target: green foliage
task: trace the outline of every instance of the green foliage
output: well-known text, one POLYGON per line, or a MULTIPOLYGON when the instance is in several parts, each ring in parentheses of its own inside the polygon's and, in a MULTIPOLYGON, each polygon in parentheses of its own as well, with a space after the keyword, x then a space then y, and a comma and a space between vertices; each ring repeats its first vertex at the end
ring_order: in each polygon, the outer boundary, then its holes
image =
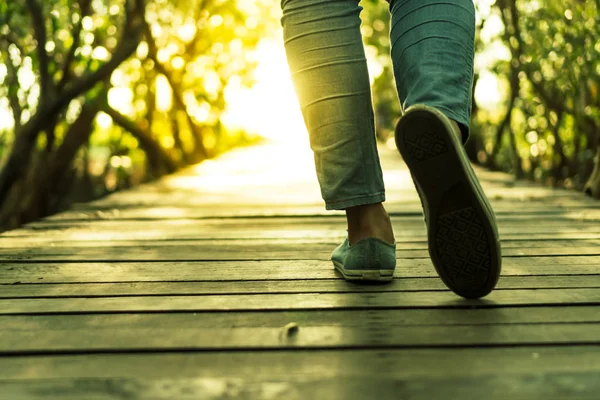
MULTIPOLYGON (((254 62, 248 52, 267 31, 280 28, 268 0, 20 0, 0 2, 0 230, 56 211, 74 201, 86 200, 163 174, 253 140, 238 132, 228 132, 219 121, 226 106, 225 87, 251 85, 254 62)), ((499 84, 493 104, 475 98, 473 106, 472 137, 466 148, 472 159, 489 167, 550 184, 578 188, 600 198, 600 2, 596 0, 478 0, 475 85, 490 93, 490 74, 499 84)), ((373 75, 378 136, 387 141, 400 112, 391 67, 387 2, 363 0, 363 34, 373 75)))
MULTIPOLYGON (((600 82, 600 46, 596 43, 600 33, 597 1, 551 1, 534 3, 507 1, 497 2, 496 9, 506 27, 499 38, 510 51, 510 60, 499 62, 495 69, 503 80, 510 82, 512 73, 516 77, 509 91, 515 95, 512 114, 506 126, 507 133, 514 138, 514 145, 503 142, 498 145, 497 158, 488 160, 488 165, 512 170, 529 178, 551 184, 582 188, 592 169, 600 138, 600 103, 598 93, 598 86, 600 82), (521 165, 514 165, 516 158, 521 165)), ((487 137, 488 146, 500 137, 496 131, 496 137, 487 137)), ((484 118, 480 118, 479 124, 491 124, 484 118)))
POLYGON ((400 106, 394 83, 394 78, 392 65, 390 55, 390 43, 389 39, 390 25, 389 27, 390 19, 387 3, 375 0, 363 1, 363 6, 364 10, 360 17, 363 19, 362 30, 364 40, 369 56, 375 55, 377 62, 382 68, 379 75, 375 77, 373 84, 377 130, 378 137, 383 140, 388 139, 393 133, 393 128, 398 116, 400 113, 400 106))
MULTIPOLYGON (((596 0, 540 0, 534 1, 516 0, 476 1, 478 14, 476 48, 475 89, 484 83, 480 78, 482 74, 493 74, 499 83, 495 104, 478 104, 476 96, 473 106, 472 135, 466 149, 472 159, 489 167, 548 184, 583 189, 596 197, 600 197, 600 46, 600 3, 596 0), (594 164, 597 172, 592 174, 594 164)), ((384 140, 390 137, 394 121, 399 112, 389 55, 389 15, 383 2, 363 0, 363 32, 367 48, 376 49, 376 56, 384 70, 374 81, 375 105, 378 122, 378 133, 384 140)))
POLYGON ((243 134, 227 132, 220 122, 220 116, 226 107, 224 93, 229 81, 248 86, 254 63, 247 55, 267 28, 261 17, 267 12, 264 2, 250 0, 237 2, 217 0, 20 0, 0 3, 0 230, 56 211, 74 201, 86 200, 172 171, 254 139, 243 134))

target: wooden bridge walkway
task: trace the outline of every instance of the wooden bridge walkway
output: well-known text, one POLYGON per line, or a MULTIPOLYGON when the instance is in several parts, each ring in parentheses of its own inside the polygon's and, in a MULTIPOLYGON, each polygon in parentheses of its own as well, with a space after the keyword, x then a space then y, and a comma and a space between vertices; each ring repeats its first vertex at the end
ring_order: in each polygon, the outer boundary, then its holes
POLYGON ((343 214, 323 211, 308 148, 282 149, 269 145, 238 150, 157 182, 124 192, 0 235, 0 399, 26 399, 289 399, 599 399, 600 387, 600 203, 577 193, 533 186, 502 174, 477 170, 497 213, 503 245, 504 267, 498 289, 482 301, 464 301, 445 289, 428 259, 425 230, 418 199, 403 163, 395 152, 381 148, 390 210, 398 243, 398 268, 393 283, 386 285, 362 285, 346 283, 327 260, 331 251, 346 235, 343 214))

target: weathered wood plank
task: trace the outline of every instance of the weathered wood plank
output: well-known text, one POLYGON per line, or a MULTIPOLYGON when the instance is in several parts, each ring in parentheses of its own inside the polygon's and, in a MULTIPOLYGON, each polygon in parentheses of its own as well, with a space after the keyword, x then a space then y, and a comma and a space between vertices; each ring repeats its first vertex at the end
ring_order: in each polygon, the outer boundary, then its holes
POLYGON ((202 296, 163 296, 80 298, 49 298, 42 301, 35 299, 3 299, 0 315, 37 315, 63 313, 159 312, 206 312, 217 311, 335 309, 390 309, 413 308, 469 308, 474 307, 487 308, 532 305, 591 305, 600 304, 600 289, 586 289, 544 290, 509 290, 495 291, 484 300, 464 300, 449 292, 430 292, 426 295, 420 292, 347 293, 293 294, 210 295, 202 296))
MULTIPOLYGON (((22 254, 32 254, 37 256, 70 254, 75 256, 81 254, 85 257, 88 253, 93 254, 97 252, 130 252, 133 248, 148 251, 174 251, 178 254, 182 253, 199 252, 204 253, 208 259, 227 259, 224 255, 218 256, 214 254, 225 252, 230 254, 229 259, 243 258, 244 254, 268 254, 270 258, 276 257, 279 253, 291 254, 287 259, 303 259, 307 257, 299 257, 299 253, 318 254, 321 259, 324 252, 327 260, 331 252, 343 239, 343 237, 330 239, 320 238, 309 238, 289 239, 285 238, 271 239, 235 239, 223 240, 219 239, 189 240, 124 240, 116 242, 103 240, 87 241, 70 241, 54 242, 46 246, 42 246, 38 243, 20 239, 16 241, 3 241, 0 250, 0 256, 18 256, 22 254), (177 248, 172 250, 167 248, 177 248)), ((527 240, 502 240, 502 250, 508 250, 509 254, 519 254, 509 250, 518 249, 545 248, 551 247, 560 248, 571 248, 575 247, 584 248, 600 245, 600 239, 546 239, 538 240, 531 238, 527 240)), ((427 238, 424 236, 420 238, 414 236, 412 240, 397 242, 396 248, 400 251, 400 258, 406 251, 423 250, 428 249, 427 238)))
MULTIPOLYGON (((315 231, 319 232, 335 230, 345 230, 345 218, 341 215, 319 217, 307 216, 260 218, 237 218, 181 219, 164 217, 153 220, 144 220, 140 219, 122 220, 101 219, 94 221, 77 220, 67 221, 58 221, 44 220, 28 224, 19 229, 4 233, 1 237, 23 233, 30 233, 37 231, 83 229, 97 231, 124 230, 131 232, 150 229, 171 231, 179 229, 186 229, 192 231, 218 233, 223 230, 227 232, 267 231, 271 230, 276 232, 315 231), (156 226, 159 220, 161 225, 156 226)), ((498 215, 499 228, 502 233, 519 233, 515 228, 524 229, 529 233, 542 232, 541 227, 552 228, 554 232, 564 230, 577 231, 598 228, 597 220, 585 220, 585 214, 577 213, 569 213, 565 215, 530 215, 520 212, 504 215, 498 215)), ((401 233, 405 230, 416 230, 420 232, 425 230, 422 213, 410 216, 392 217, 392 225, 401 233)))
MULTIPOLYGON (((165 190, 159 183, 155 183, 107 197, 84 206, 76 207, 74 211, 86 211, 92 208, 117 208, 124 205, 130 207, 161 207, 166 206, 189 207, 200 207, 210 205, 214 207, 213 214, 221 215, 218 211, 229 211, 254 208, 254 213, 261 210, 265 210, 274 206, 271 199, 277 196, 279 208, 292 207, 299 209, 306 207, 323 210, 323 204, 317 188, 315 192, 292 195, 283 191, 276 185, 262 191, 259 198, 248 198, 240 191, 235 197, 230 193, 222 194, 183 190, 177 187, 165 190)), ((559 207, 568 207, 576 205, 594 205, 593 200, 587 198, 581 193, 565 190, 560 190, 534 185, 508 188, 489 185, 484 189, 493 206, 497 203, 520 203, 525 206, 535 203, 559 207)), ((387 205, 394 205, 418 204, 418 195, 413 187, 400 188, 391 186, 387 191, 387 205)))
POLYGON ((161 350, 203 350, 245 347, 259 348, 286 347, 377 347, 473 345, 481 344, 498 345, 529 343, 586 343, 597 340, 598 316, 593 307, 578 307, 573 311, 568 308, 542 308, 541 314, 532 309, 428 310, 325 312, 311 313, 301 312, 217 314, 151 315, 94 316, 86 315, 25 318, 21 317, 0 317, 0 353, 38 353, 161 350), (295 322, 300 326, 292 341, 281 338, 282 327, 290 321, 295 322), (575 322, 579 325, 568 325, 564 322, 575 322), (433 327, 431 321, 441 321, 433 327), (363 323, 356 320, 365 317, 363 323))
MULTIPOLYGON (((261 281, 243 280, 229 281, 131 282, 83 283, 55 284, 50 283, 40 284, 6 284, 0 287, 0 298, 88 297, 125 296, 181 295, 222 294, 250 294, 317 293, 394 292, 421 291, 443 291, 448 290, 437 276, 427 278, 398 278, 389 283, 378 285, 352 284, 340 279, 322 279, 302 280, 304 279, 261 281)), ((600 288, 600 275, 550 276, 527 276, 505 276, 500 280, 495 290, 518 289, 552 289, 585 288, 600 288)), ((15 275, 15 279, 22 279, 15 275)))
MULTIPOLYGON (((224 191, 220 192, 213 189, 210 193, 202 192, 198 186, 190 188, 182 188, 183 181, 176 175, 154 183, 137 187, 126 192, 111 195, 88 204, 93 207, 114 207, 122 204, 131 205, 159 205, 200 206, 208 204, 218 204, 225 208, 240 205, 266 206, 272 204, 271 200, 275 194, 281 201, 277 204, 301 207, 305 205, 322 205, 322 202, 316 180, 313 178, 309 185, 301 187, 286 186, 286 191, 281 191, 281 184, 277 182, 261 181, 261 194, 238 191, 237 196, 232 196, 233 187, 229 187, 224 191)), ((482 182, 487 195, 492 200, 505 200, 509 199, 520 200, 524 202, 549 202, 554 199, 574 200, 580 203, 593 202, 582 194, 574 191, 540 186, 524 182, 510 187, 482 182)), ((396 181, 394 185, 387 188, 387 203, 403 202, 418 199, 417 194, 411 182, 408 170, 402 167, 401 178, 402 182, 396 181)), ((193 180, 199 178, 197 175, 189 177, 193 180)))
MULTIPOLYGON (((170 245, 166 242, 174 241, 180 244, 187 242, 191 243, 220 240, 225 241, 235 240, 239 242, 246 240, 260 241, 259 240, 283 243, 320 241, 334 245, 342 242, 346 235, 340 230, 304 230, 286 231, 241 229, 237 232, 229 232, 225 230, 212 232, 199 229, 168 229, 160 231, 144 230, 129 231, 123 230, 114 230, 106 231, 82 228, 66 231, 57 230, 41 231, 34 231, 13 236, 0 236, 0 246, 7 248, 54 246, 63 247, 70 244, 75 247, 90 246, 97 242, 109 243, 115 246, 130 246, 141 241, 147 243, 152 242, 159 246, 170 245)), ((532 240, 536 241, 549 240, 553 241, 570 240, 600 240, 600 226, 584 228, 577 231, 561 228, 539 227, 535 229, 521 228, 514 228, 513 233, 505 233, 501 236, 503 243, 532 240)), ((410 243, 420 243, 424 246, 427 239, 425 228, 418 230, 397 229, 395 237, 399 246, 406 246, 410 243)))
POLYGON ((13 357, 0 357, 0 367, 4 380, 96 378, 146 378, 151 379, 213 377, 244 377, 256 380, 273 379, 284 381, 311 377, 326 378, 361 377, 410 378, 449 378, 463 376, 477 377, 486 375, 539 373, 600 372, 600 346, 555 347, 551 346, 491 348, 398 349, 347 351, 342 350, 257 352, 248 351, 197 353, 131 354, 13 357))
POLYGON ((217 350, 222 351, 240 349, 248 350, 287 349, 291 348, 356 349, 429 347, 533 345, 565 345, 600 344, 600 323, 558 324, 514 324, 490 325, 404 326, 393 326, 382 320, 359 326, 301 326, 292 331, 277 327, 180 328, 176 329, 166 326, 130 329, 125 328, 115 329, 96 328, 82 331, 46 329, 42 331, 18 331, 18 335, 11 331, 0 330, 0 355, 53 354, 83 354, 97 352, 160 351, 200 351, 217 350))
POLYGON ((221 377, 178 379, 81 379, 8 382, 0 386, 10 399, 52 400, 78 400, 82 398, 98 400, 111 400, 119 398, 164 400, 169 399, 277 399, 298 400, 324 398, 334 400, 350 400, 370 398, 385 399, 409 398, 414 400, 447 399, 478 400, 483 398, 488 399, 542 400, 571 398, 584 399, 595 399, 600 389, 600 384, 595 373, 569 373, 555 374, 528 373, 519 375, 439 378, 414 378, 402 380, 384 376, 328 378, 297 378, 279 379, 269 378, 259 381, 251 377, 243 378, 225 378, 221 377))
MULTIPOLYGON (((0 284, 30 283, 139 282, 223 281, 272 280, 340 279, 340 275, 334 270, 330 261, 271 260, 267 261, 162 262, 111 262, 107 263, 93 262, 53 263, 3 263, 0 267, 0 284)), ((503 262, 503 276, 521 276, 534 275, 539 276, 562 275, 600 275, 600 256, 585 256, 539 257, 504 258, 503 262)), ((438 277, 429 258, 421 259, 399 259, 394 277, 401 278, 438 277)), ((401 281, 401 285, 408 284, 401 281)))
MULTIPOLYGON (((116 203, 105 205, 84 205, 73 210, 46 218, 46 221, 77 220, 119 219, 148 219, 187 218, 197 219, 221 217, 221 218, 251 216, 258 217, 289 216, 324 216, 342 214, 337 212, 326 211, 321 202, 313 204, 301 205, 285 205, 259 204, 252 206, 245 204, 228 204, 227 207, 203 204, 191 205, 185 200, 175 200, 169 197, 153 203, 116 203)), ((494 197, 490 197, 492 206, 496 214, 500 217, 506 214, 513 214, 516 209, 525 214, 530 213, 547 215, 569 213, 579 213, 584 219, 600 219, 600 206, 596 203, 561 197, 557 198, 527 200, 520 198, 498 199, 501 194, 496 193, 494 197)), ((422 215, 422 207, 415 193, 409 192, 406 201, 386 202, 386 208, 392 216, 422 215)))
POLYGON ((364 327, 373 325, 380 326, 384 324, 390 327, 423 326, 446 326, 453 325, 472 326, 477 325, 530 324, 534 325, 568 323, 600 323, 600 316, 596 306, 523 306, 525 307, 445 309, 330 310, 261 311, 190 313, 92 314, 46 315, 26 316, 0 316, 0 331, 11 332, 18 337, 20 331, 71 330, 76 332, 97 329, 153 329, 158 328, 183 329, 264 327, 281 328, 292 322, 302 326, 327 326, 364 327))
MULTIPOLYGON (((233 239, 242 240, 255 240, 259 239, 277 241, 317 240, 335 243, 342 242, 346 235, 338 231, 320 231, 302 230, 278 232, 274 231, 254 231, 248 230, 237 232, 220 232, 212 233, 195 229, 189 230, 169 230, 155 232, 142 230, 127 232, 117 230, 103 232, 99 232, 95 229, 80 229, 67 231, 55 230, 43 231, 43 235, 38 231, 10 236, 0 236, 0 246, 7 247, 60 246, 71 244, 77 247, 86 245, 90 246, 97 241, 112 242, 114 246, 136 241, 174 241, 229 240, 233 239)), ((525 229, 515 228, 513 233, 502 233, 502 241, 549 240, 561 240, 600 239, 600 228, 590 228, 579 231, 537 228, 532 230, 541 232, 529 232, 525 229)), ((399 230, 395 235, 397 243, 426 242, 426 233, 424 229, 415 231, 405 230, 399 230)))
MULTIPOLYGON (((134 246, 122 246, 116 243, 106 242, 93 247, 64 247, 0 248, 0 261, 46 261, 50 262, 87 261, 161 261, 176 260, 180 261, 247 260, 328 260, 335 243, 310 242, 282 243, 271 241, 198 241, 195 245, 185 241, 178 245, 172 245, 176 241, 162 241, 164 246, 150 245, 144 242, 134 246)), ((510 241, 502 244, 502 257, 518 257, 572 255, 600 255, 600 240, 532 240, 530 241, 510 241)), ((399 258, 429 258, 426 241, 415 243, 400 243, 397 246, 399 258)))

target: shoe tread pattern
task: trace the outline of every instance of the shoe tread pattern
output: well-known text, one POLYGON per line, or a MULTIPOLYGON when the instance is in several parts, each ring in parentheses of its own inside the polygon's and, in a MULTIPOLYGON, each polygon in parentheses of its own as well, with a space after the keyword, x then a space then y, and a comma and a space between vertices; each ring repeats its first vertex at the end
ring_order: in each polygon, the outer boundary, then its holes
POLYGON ((412 159, 418 162, 424 161, 449 151, 447 145, 444 139, 438 134, 434 132, 426 132, 428 131, 421 132, 413 131, 407 133, 405 140, 407 153, 412 159))
POLYGON ((487 280, 491 265, 491 252, 487 235, 481 219, 472 207, 459 210, 441 215, 437 218, 437 226, 435 235, 437 255, 449 278, 456 284, 466 285, 476 287, 484 284, 487 280))

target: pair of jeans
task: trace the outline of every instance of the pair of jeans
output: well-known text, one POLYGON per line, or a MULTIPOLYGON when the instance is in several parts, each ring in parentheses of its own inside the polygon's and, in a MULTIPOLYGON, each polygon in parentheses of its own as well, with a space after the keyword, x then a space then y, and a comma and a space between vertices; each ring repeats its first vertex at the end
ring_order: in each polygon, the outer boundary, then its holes
MULTIPOLYGON (((360 29, 362 8, 357 0, 282 0, 282 22, 285 48, 293 82, 309 135, 322 196, 327 209, 344 209, 355 206, 385 201, 385 190, 376 142, 374 116, 366 58, 360 29)), ((435 107, 459 124, 465 141, 468 134, 472 95, 475 22, 475 11, 472 0, 390 0, 391 25, 390 36, 392 61, 396 86, 401 106, 405 109, 414 104, 423 104, 435 107)))

